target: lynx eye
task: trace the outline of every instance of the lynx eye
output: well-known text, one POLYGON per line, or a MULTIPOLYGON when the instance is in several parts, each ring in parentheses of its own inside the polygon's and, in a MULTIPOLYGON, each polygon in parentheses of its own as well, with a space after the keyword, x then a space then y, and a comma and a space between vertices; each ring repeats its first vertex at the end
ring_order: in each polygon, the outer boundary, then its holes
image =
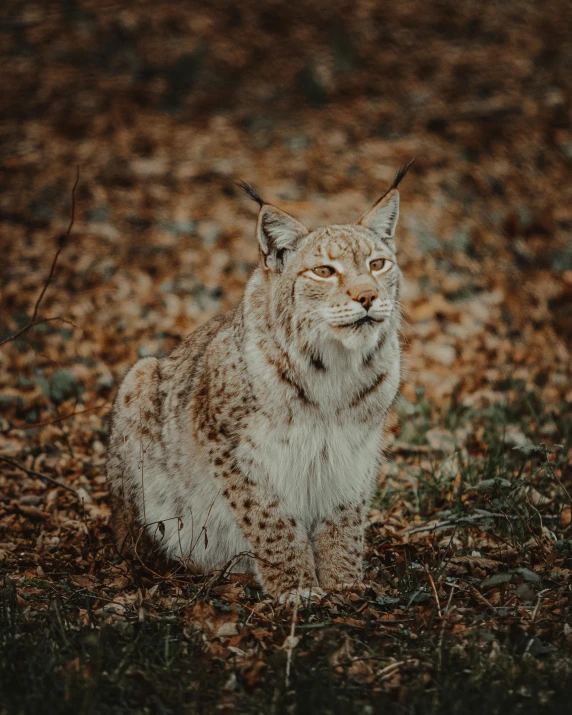
POLYGON ((372 260, 369 265, 371 271, 377 273, 384 273, 388 271, 392 266, 393 262, 387 259, 382 258, 372 260))
POLYGON ((326 278, 330 277, 336 273, 335 269, 330 266, 320 266, 312 269, 317 276, 321 278, 326 278))

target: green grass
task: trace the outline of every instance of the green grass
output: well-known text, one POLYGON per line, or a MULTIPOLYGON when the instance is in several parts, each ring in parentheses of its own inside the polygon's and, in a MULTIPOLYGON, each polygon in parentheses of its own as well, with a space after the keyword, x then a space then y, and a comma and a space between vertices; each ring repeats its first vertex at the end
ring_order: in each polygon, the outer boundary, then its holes
MULTIPOLYGON (((151 587, 155 581, 133 569, 126 589, 111 590, 103 579, 90 590, 79 588, 63 574, 54 580, 30 575, 0 585, 0 715, 152 713, 246 713, 371 715, 382 711, 408 715, 547 714, 567 712, 572 701, 572 594, 565 579, 572 566, 572 540, 559 523, 559 511, 570 502, 570 481, 565 458, 571 440, 568 418, 559 418, 548 448, 535 428, 546 421, 547 409, 523 392, 517 400, 479 410, 458 407, 441 412, 427 401, 408 415, 409 428, 418 431, 421 446, 424 428, 436 426, 451 430, 470 427, 469 435, 457 453, 459 469, 453 476, 443 471, 444 454, 401 459, 400 469, 416 478, 415 494, 410 480, 384 493, 377 503, 384 513, 398 514, 406 526, 430 521, 457 521, 452 529, 409 542, 384 536, 376 525, 370 530, 369 577, 385 587, 383 592, 367 591, 365 597, 300 608, 289 683, 285 678, 287 654, 283 646, 291 626, 291 614, 267 608, 260 617, 252 614, 262 594, 248 586, 235 602, 213 593, 207 597, 216 614, 236 614, 241 635, 235 652, 190 616, 201 582, 180 586, 161 580, 158 593, 167 599, 179 587, 177 604, 168 608, 162 600, 142 615, 132 605, 120 617, 101 611, 107 598, 151 587), (514 558, 495 573, 448 571, 452 557, 473 555, 475 538, 511 546, 514 558), (508 425, 516 425, 531 443, 516 450, 506 439, 508 425), (427 574, 442 588, 437 608, 427 574), (479 515, 478 528, 463 520, 479 515), (554 535, 544 548, 546 529, 554 535)), ((104 537, 97 559, 106 559, 113 569, 119 568, 116 554, 104 537)))
POLYGON ((240 665, 206 658, 201 633, 164 619, 138 623, 120 621, 95 627, 81 622, 75 608, 53 602, 44 614, 28 615, 17 605, 15 586, 9 584, 1 589, 0 681, 2 685, 1 712, 12 715, 32 713, 210 713, 226 701, 242 713, 360 713, 389 712, 415 714, 566 713, 572 694, 572 663, 557 652, 527 653, 528 638, 506 619, 493 631, 472 623, 468 637, 445 636, 441 644, 429 634, 414 638, 406 626, 395 630, 391 635, 379 635, 371 624, 355 636, 342 626, 302 629, 302 643, 294 658, 290 684, 285 686, 286 653, 277 650, 266 659, 263 674, 253 687, 240 665), (386 664, 394 660, 405 661, 398 684, 384 692, 382 681, 363 682, 345 677, 347 665, 337 666, 336 654, 349 636, 354 641, 348 654, 349 667, 361 656, 364 663, 386 664))

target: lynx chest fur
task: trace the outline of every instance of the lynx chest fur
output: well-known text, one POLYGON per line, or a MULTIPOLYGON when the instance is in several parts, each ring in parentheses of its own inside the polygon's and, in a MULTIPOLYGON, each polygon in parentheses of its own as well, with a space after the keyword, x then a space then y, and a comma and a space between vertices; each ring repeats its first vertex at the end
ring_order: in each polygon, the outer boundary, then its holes
POLYGON ((257 229, 261 262, 248 283, 243 300, 234 313, 214 318, 196 331, 167 359, 146 358, 135 365, 123 381, 115 402, 107 468, 113 499, 113 525, 120 545, 140 557, 153 551, 201 572, 225 567, 254 572, 266 592, 287 599, 295 588, 325 590, 360 586, 365 522, 382 456, 383 422, 398 389, 400 376, 399 301, 401 280, 394 239, 399 207, 398 183, 405 172, 400 172, 390 190, 354 224, 330 226, 310 232, 290 215, 263 202, 249 187, 249 192, 261 205, 257 229))

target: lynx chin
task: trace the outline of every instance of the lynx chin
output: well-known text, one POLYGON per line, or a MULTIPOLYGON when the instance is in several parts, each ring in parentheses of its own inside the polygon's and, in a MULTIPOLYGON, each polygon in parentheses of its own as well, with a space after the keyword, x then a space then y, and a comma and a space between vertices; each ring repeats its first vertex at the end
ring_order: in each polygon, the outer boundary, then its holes
POLYGON ((399 305, 402 276, 396 258, 394 237, 399 211, 398 185, 409 166, 399 171, 391 188, 353 224, 328 226, 311 231, 287 213, 263 201, 249 185, 243 187, 261 205, 256 229, 261 258, 234 313, 216 316, 183 341, 167 359, 143 358, 129 371, 118 392, 114 406, 107 467, 112 496, 113 524, 119 546, 138 556, 155 554, 199 572, 225 568, 254 573, 266 593, 288 601, 296 588, 317 593, 361 586, 365 521, 382 459, 384 421, 400 383, 399 305))

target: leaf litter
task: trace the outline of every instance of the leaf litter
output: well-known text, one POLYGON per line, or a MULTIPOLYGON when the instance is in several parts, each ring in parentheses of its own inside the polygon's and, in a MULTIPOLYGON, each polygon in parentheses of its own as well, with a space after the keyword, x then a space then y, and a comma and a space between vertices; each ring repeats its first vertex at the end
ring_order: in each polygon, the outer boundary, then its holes
POLYGON ((372 712, 393 707, 397 712, 561 712, 569 702, 572 680, 571 372, 572 296, 570 128, 566 107, 570 49, 563 2, 553 0, 543 12, 527 1, 489 9, 467 3, 433 8, 414 0, 381 9, 359 0, 356 13, 312 2, 301 9, 246 2, 230 17, 218 0, 209 9, 158 2, 149 25, 146 6, 116 9, 81 0, 76 10, 22 3, 6 25, 9 58, 3 83, 8 111, 3 120, 0 230, 3 236, 0 347, 0 712, 232 712, 372 712), (113 547, 104 464, 109 411, 118 383, 137 357, 168 354, 179 340, 214 314, 235 307, 257 258, 254 236, 255 209, 234 186, 237 179, 251 180, 267 197, 312 225, 357 217, 412 155, 417 158, 403 187, 398 256, 404 273, 403 384, 387 433, 387 457, 369 519, 365 593, 331 594, 318 603, 300 602, 295 616, 266 597, 252 579, 236 574, 193 575, 186 570, 124 560, 113 547), (227 42, 233 22, 244 27, 244 37, 227 42))

